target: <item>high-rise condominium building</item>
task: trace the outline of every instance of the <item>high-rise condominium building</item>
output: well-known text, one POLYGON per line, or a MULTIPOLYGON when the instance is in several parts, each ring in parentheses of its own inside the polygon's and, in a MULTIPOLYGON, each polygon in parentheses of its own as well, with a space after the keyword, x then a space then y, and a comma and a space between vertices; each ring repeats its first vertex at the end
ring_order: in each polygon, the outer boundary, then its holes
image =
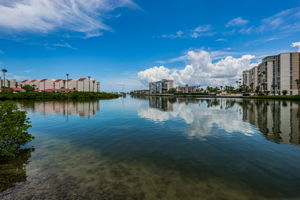
POLYGON ((16 79, 6 79, 0 78, 0 88, 5 87, 12 88, 16 88, 17 86, 17 84, 16 79))
POLYGON ((174 87, 174 82, 175 81, 171 80, 162 79, 161 81, 153 82, 149 83, 149 87, 150 93, 167 93, 170 89, 174 87))
POLYGON ((290 52, 288 53, 282 53, 278 55, 269 56, 265 57, 259 65, 249 70, 243 71, 243 83, 248 86, 254 91, 259 92, 268 92, 271 94, 282 94, 284 90, 290 95, 294 95, 299 94, 300 86, 300 52, 290 52))

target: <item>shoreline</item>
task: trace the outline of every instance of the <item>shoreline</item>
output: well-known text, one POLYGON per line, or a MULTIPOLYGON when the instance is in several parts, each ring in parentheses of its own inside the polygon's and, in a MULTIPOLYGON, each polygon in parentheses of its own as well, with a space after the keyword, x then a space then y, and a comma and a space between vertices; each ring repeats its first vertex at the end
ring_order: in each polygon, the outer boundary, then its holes
POLYGON ((119 97, 119 95, 118 94, 99 92, 73 92, 55 93, 35 92, 29 92, 11 93, 7 93, 1 92, 0 95, 0 101, 11 100, 99 100, 104 99, 102 100, 109 99, 114 99, 119 97))
POLYGON ((231 98, 250 99, 257 99, 276 100, 289 100, 300 101, 300 95, 295 95, 291 96, 287 95, 286 96, 282 95, 278 96, 221 96, 209 95, 205 95, 181 94, 143 94, 137 95, 135 94, 131 96, 141 96, 146 97, 144 96, 151 97, 155 96, 158 97, 186 97, 205 98, 231 98))

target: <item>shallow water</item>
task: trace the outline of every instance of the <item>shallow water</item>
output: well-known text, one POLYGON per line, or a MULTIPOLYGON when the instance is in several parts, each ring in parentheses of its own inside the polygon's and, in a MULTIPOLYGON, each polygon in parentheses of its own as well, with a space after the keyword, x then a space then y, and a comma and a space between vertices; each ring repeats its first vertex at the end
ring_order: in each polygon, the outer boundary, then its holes
POLYGON ((33 127, 29 130, 36 138, 26 146, 34 148, 23 150, 16 159, 0 161, 0 199, 142 199, 300 199, 300 103, 289 101, 226 99, 149 98, 127 98, 114 100, 87 102, 19 102, 18 105, 29 112, 33 127))

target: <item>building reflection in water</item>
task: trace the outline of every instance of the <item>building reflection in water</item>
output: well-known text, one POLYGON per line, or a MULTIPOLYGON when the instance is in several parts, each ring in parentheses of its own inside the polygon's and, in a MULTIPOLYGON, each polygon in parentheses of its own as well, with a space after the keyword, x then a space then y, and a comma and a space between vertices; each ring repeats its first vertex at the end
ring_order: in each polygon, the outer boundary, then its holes
POLYGON ((149 97, 149 108, 143 108, 138 111, 140 117, 160 122, 176 118, 183 119, 189 126, 188 135, 202 139, 206 137, 215 135, 214 126, 224 130, 228 133, 239 132, 250 137, 255 131, 253 125, 258 128, 261 133, 268 139, 281 144, 289 144, 300 145, 300 103, 289 101, 278 101, 270 100, 266 101, 256 100, 230 99, 197 99, 179 98, 149 97))
POLYGON ((153 97, 149 97, 149 106, 152 108, 156 108, 162 111, 173 111, 173 107, 174 99, 176 103, 176 99, 172 98, 161 98, 153 97))
POLYGON ((87 101, 81 102, 73 101, 75 102, 69 101, 64 102, 62 101, 42 101, 38 102, 23 102, 19 103, 19 106, 23 109, 29 112, 34 113, 41 113, 45 115, 51 115, 55 114, 67 116, 72 115, 77 115, 81 117, 90 117, 96 114, 100 109, 100 101, 87 101))
POLYGON ((264 101, 246 100, 241 103, 243 110, 243 120, 244 120, 258 127, 261 132, 265 135, 265 137, 277 143, 287 144, 291 144, 300 145, 300 104, 292 101, 264 101))

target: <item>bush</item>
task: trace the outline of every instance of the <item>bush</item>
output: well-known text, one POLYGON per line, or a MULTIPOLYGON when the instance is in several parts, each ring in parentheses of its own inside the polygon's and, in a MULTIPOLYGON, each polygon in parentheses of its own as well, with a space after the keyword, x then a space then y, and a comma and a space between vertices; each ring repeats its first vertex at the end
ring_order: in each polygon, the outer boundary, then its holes
POLYGON ((282 93, 283 95, 287 95, 288 90, 287 92, 287 90, 283 90, 282 93))
POLYGON ((31 92, 35 90, 35 88, 34 87, 29 85, 26 85, 21 88, 23 89, 27 92, 31 92))
POLYGON ((29 119, 26 115, 26 111, 20 111, 17 106, 13 103, 9 102, 0 102, 0 157, 12 157, 16 155, 21 146, 30 141, 34 138, 32 135, 27 132, 27 128, 31 127, 29 119))

